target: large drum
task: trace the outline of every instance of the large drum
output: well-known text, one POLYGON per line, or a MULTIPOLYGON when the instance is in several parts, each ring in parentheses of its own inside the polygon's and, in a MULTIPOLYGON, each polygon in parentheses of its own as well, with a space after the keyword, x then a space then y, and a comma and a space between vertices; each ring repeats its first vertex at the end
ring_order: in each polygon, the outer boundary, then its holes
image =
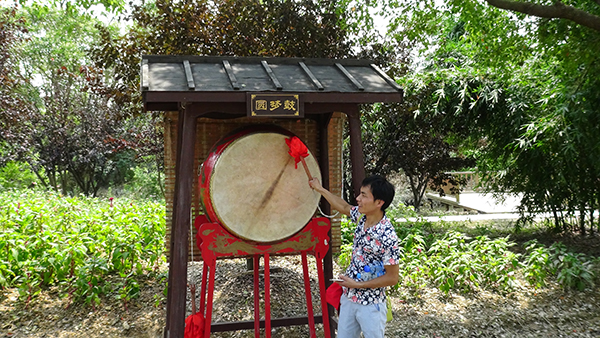
MULTIPOLYGON (((270 243, 284 240, 302 229, 312 217, 320 200, 320 194, 312 190, 308 183, 308 177, 300 162, 296 169, 294 158, 288 154, 289 148, 284 140, 294 135, 290 132, 277 126, 251 126, 231 133, 215 144, 201 168, 199 180, 201 200, 208 218, 213 222, 219 223, 235 235, 246 240, 263 243, 270 243)), ((309 150, 309 156, 304 159, 312 176, 321 179, 320 169, 313 155, 309 150)))

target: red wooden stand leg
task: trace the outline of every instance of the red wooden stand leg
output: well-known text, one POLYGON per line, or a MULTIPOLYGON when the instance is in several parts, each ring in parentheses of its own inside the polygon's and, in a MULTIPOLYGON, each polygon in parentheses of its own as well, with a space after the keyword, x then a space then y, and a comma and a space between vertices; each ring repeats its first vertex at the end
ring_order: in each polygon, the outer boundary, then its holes
POLYGON ((203 262, 203 268, 201 286, 201 295, 199 311, 202 315, 204 315, 206 294, 206 290, 208 275, 208 266, 207 262, 203 262))
POLYGON ((307 255, 304 250, 302 253, 302 262, 304 283, 305 289, 307 310, 308 312, 308 319, 309 323, 310 337, 316 338, 316 334, 315 327, 313 309, 312 302, 312 298, 310 286, 310 282, 307 261, 307 255))
POLYGON ((330 333, 330 325, 329 321, 328 308, 326 298, 326 292, 324 276, 322 261, 319 257, 315 257, 317 264, 317 269, 319 285, 319 289, 321 301, 322 314, 323 318, 323 324, 324 334, 325 338, 330 338, 331 334, 330 333))
POLYGON ((260 338, 260 322, 259 299, 259 256, 254 254, 253 258, 254 276, 253 274, 254 280, 254 320, 255 338, 260 338))
POLYGON ((269 259, 269 255, 268 253, 264 255, 264 273, 265 295, 265 338, 271 338, 271 325, 270 292, 270 278, 269 259))
POLYGON ((213 301, 215 274, 216 262, 214 265, 210 266, 209 271, 208 289, 207 302, 206 315, 204 327, 204 338, 209 338, 211 330, 211 321, 213 301))

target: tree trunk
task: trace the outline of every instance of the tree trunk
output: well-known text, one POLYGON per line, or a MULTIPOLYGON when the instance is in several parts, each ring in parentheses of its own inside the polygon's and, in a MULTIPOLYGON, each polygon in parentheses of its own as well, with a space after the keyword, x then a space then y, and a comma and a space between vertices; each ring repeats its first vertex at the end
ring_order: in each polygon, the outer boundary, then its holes
POLYGON ((554 219, 555 226, 555 230, 557 230, 561 229, 561 223, 559 217, 559 216, 556 209, 554 205, 551 205, 551 207, 554 219))
POLYGON ((55 172, 53 171, 45 171, 47 172, 47 176, 49 181, 49 185, 52 187, 54 191, 58 191, 57 188, 55 172))
POLYGON ((586 235, 585 218, 586 211, 585 208, 586 207, 580 206, 579 224, 581 235, 584 236, 586 235))
POLYGON ((413 175, 406 174, 409 180, 410 186, 411 191, 413 196, 413 207, 414 205, 416 211, 419 211, 420 206, 417 202, 419 198, 419 194, 418 183, 414 182, 418 179, 414 179, 413 175))
POLYGON ((590 222, 590 235, 592 235, 593 236, 595 232, 594 227, 594 204, 593 199, 590 203, 590 216, 589 214, 590 222))
POLYGON ((503 0, 486 0, 490 5, 499 8, 522 13, 529 15, 545 18, 558 18, 572 21, 580 25, 588 27, 597 31, 600 31, 600 17, 574 7, 564 4, 560 1, 554 1, 554 5, 540 5, 530 2, 525 1, 503 0))
POLYGON ((50 186, 49 182, 47 182, 38 170, 35 170, 33 165, 29 162, 27 162, 31 170, 36 176, 42 185, 47 188, 50 186))
POLYGON ((62 194, 66 196, 68 192, 68 182, 66 176, 66 172, 62 171, 60 171, 59 174, 61 185, 62 194))

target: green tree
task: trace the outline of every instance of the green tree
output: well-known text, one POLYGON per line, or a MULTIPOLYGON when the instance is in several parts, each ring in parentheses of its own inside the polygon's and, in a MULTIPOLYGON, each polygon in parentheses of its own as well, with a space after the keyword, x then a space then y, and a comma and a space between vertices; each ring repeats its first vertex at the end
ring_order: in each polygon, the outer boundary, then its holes
MULTIPOLYGON (((363 138, 373 140, 365 145, 368 170, 372 172, 386 175, 401 171, 407 178, 412 195, 411 204, 418 210, 421 205, 424 194, 428 188, 433 189, 443 195, 445 185, 449 184, 455 187, 465 185, 464 181, 452 175, 448 172, 474 166, 474 159, 461 153, 460 148, 461 142, 456 142, 463 139, 467 129, 447 122, 444 114, 437 114, 434 108, 439 103, 434 99, 437 88, 429 78, 426 82, 419 82, 419 78, 410 73, 405 73, 401 78, 405 94, 403 102, 399 104, 388 104, 378 105, 363 116, 363 138)), ((425 60, 427 71, 446 67, 448 61, 461 65, 467 61, 452 51, 440 51, 425 60), (455 54, 451 59, 450 54, 455 54)), ((444 32, 447 43, 453 46, 464 31, 461 24, 448 27, 444 32)))
POLYGON ((2 99, 3 147, 4 159, 17 159, 28 163, 43 184, 66 193, 80 192, 94 196, 100 188, 123 183, 131 177, 136 155, 144 155, 139 150, 143 145, 138 140, 147 136, 140 136, 141 127, 133 122, 111 92, 111 77, 106 75, 103 69, 90 66, 86 51, 87 46, 94 43, 98 33, 93 24, 98 21, 84 12, 79 12, 67 3, 61 8, 34 4, 19 10, 13 9, 12 20, 27 28, 22 30, 22 39, 16 43, 4 45, 8 55, 13 56, 13 79, 23 79, 18 86, 9 87, 2 99))
MULTIPOLYGON (((519 13, 515 14, 474 1, 450 1, 444 6, 438 6, 433 2, 408 1, 389 4, 388 13, 396 16, 391 27, 400 39, 415 40, 425 59, 438 59, 438 66, 432 68, 426 63, 409 79, 434 87, 432 113, 445 116, 444 121, 457 129, 468 127, 465 139, 480 146, 478 166, 490 189, 497 191, 519 192, 524 194, 521 206, 523 212, 551 211, 555 213, 555 227, 561 230, 574 229, 568 222, 569 216, 579 213, 579 232, 586 234, 586 218, 591 230, 595 229, 591 210, 598 208, 600 166, 598 148, 600 135, 591 131, 598 122, 598 77, 600 66, 596 57, 600 51, 600 33, 571 19, 565 20, 562 16, 535 18, 519 13), (449 23, 462 29, 459 40, 452 40, 440 32, 439 27, 448 27, 449 23)), ((600 12, 600 5, 587 1, 569 2, 567 10, 578 9, 597 16, 600 12)))
POLYGON ((452 140, 452 131, 444 128, 439 115, 415 115, 415 111, 418 106, 422 106, 432 103, 427 101, 431 97, 431 93, 423 92, 414 93, 411 88, 405 87, 405 95, 403 103, 377 105, 373 110, 363 113, 363 138, 370 141, 364 145, 367 166, 366 170, 373 174, 389 175, 400 172, 407 177, 412 196, 410 203, 418 211, 421 207, 423 198, 427 189, 433 189, 444 195, 444 186, 448 184, 457 187, 465 184, 464 180, 451 175, 449 171, 462 169, 474 165, 474 160, 470 157, 459 154, 458 144, 452 140))

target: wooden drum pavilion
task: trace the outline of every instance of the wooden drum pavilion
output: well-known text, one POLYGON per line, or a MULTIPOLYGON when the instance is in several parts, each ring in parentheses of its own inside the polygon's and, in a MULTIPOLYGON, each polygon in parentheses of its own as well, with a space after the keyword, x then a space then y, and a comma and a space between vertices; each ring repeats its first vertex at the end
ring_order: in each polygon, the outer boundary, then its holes
MULTIPOLYGON (((356 194, 365 175, 361 136, 359 105, 380 102, 401 102, 404 91, 370 60, 338 59, 177 56, 143 56, 141 67, 141 87, 145 111, 166 111, 165 144, 167 216, 172 223, 167 232, 169 270, 166 325, 164 337, 183 338, 186 312, 187 261, 200 255, 196 250, 189 252, 190 224, 199 213, 198 179, 198 167, 206 159, 209 149, 222 137, 238 127, 257 124, 272 124, 287 129, 302 139, 316 158, 321 172, 323 186, 335 193, 341 193, 342 180, 341 155, 342 133, 346 118, 349 126, 353 189, 356 194), (286 107, 278 105, 285 101, 286 107)), ((339 222, 333 222, 329 237, 332 243, 322 263, 327 286, 333 273, 332 251, 340 248, 339 222)), ((285 318, 273 320, 273 326, 284 326, 308 324, 308 317, 300 318, 285 318)), ((252 328, 252 323, 232 323, 226 328, 213 324, 213 331, 252 328)), ((321 209, 326 215, 331 213, 328 203, 322 198, 321 209)), ((333 308, 329 305, 329 318, 333 316, 333 308)), ((315 316, 315 321, 322 321, 322 316, 315 316)), ((331 325, 332 337, 335 325, 331 325)))

